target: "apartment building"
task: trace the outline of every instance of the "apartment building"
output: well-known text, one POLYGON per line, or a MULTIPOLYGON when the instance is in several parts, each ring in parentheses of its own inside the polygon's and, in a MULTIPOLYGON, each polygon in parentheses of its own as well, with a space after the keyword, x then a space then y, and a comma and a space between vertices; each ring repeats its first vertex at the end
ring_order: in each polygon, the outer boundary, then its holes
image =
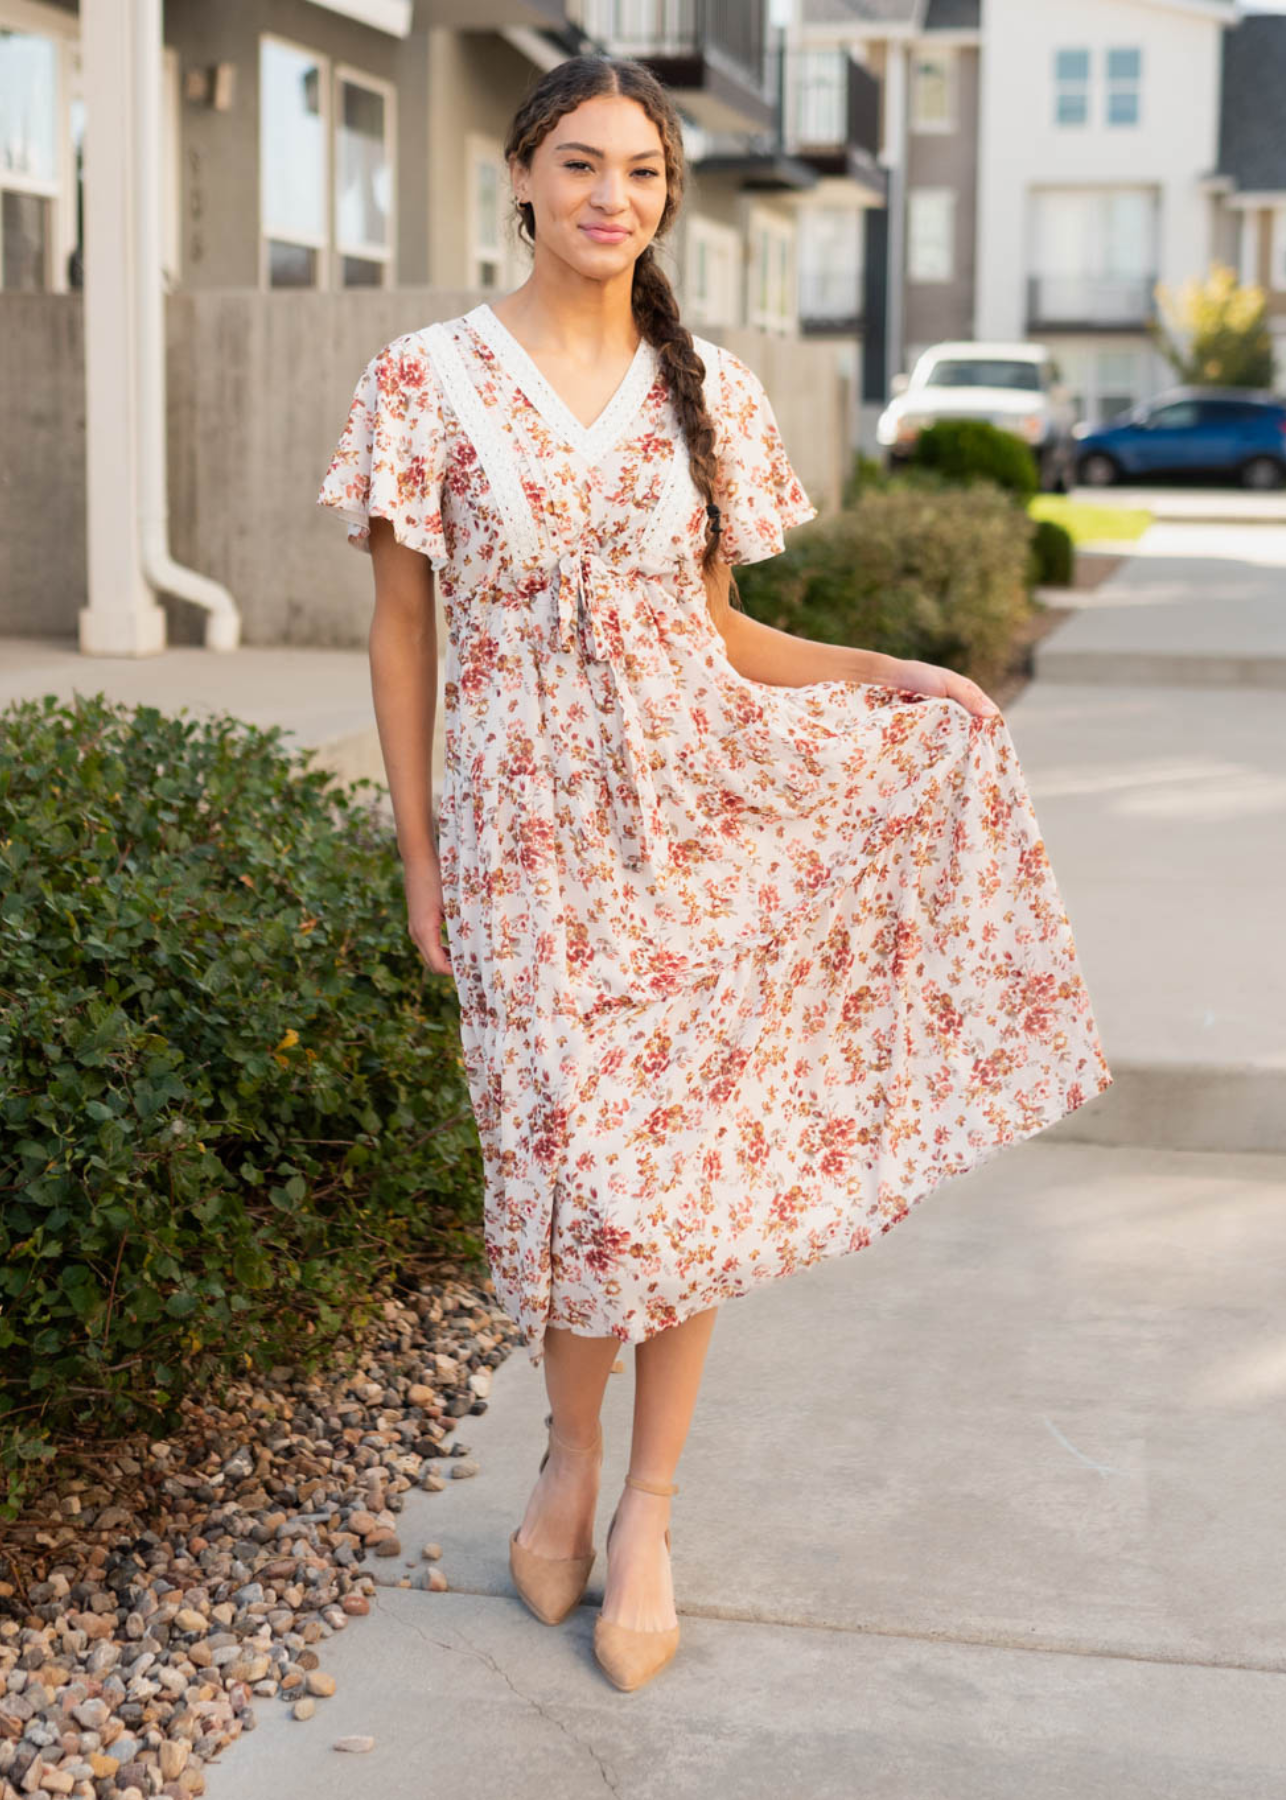
POLYGON ((1057 6, 1032 6, 1028 0, 987 0, 979 156, 977 326, 980 336, 1037 338, 1050 343, 1082 416, 1097 422, 1165 385, 1174 374, 1147 337, 1158 280, 1174 286, 1207 270, 1217 250, 1217 197, 1210 180, 1218 158, 1222 35, 1236 16, 1231 0, 1060 0, 1057 6))
POLYGON ((502 141, 508 121, 539 73, 575 53, 602 51, 646 61, 666 85, 683 121, 690 183, 677 227, 659 248, 689 323, 745 355, 762 374, 820 505, 836 504, 856 436, 850 395, 858 378, 865 215, 884 208, 886 179, 876 157, 877 82, 849 58, 811 63, 795 52, 789 0, 163 0, 0 0, 0 376, 26 424, 0 451, 0 630, 81 633, 82 647, 132 653, 167 642, 210 642, 235 614, 243 641, 353 642, 352 568, 337 586, 323 578, 333 539, 310 511, 290 527, 295 493, 309 490, 371 346, 521 283, 531 263, 517 236, 502 141), (140 503, 140 471, 158 456, 146 422, 161 406, 166 491, 140 503), (137 542, 140 504, 170 541, 141 575, 137 542), (139 270, 160 265, 165 302, 140 333, 137 310, 152 288, 139 270), (20 528, 58 494, 63 527, 52 541, 20 528), (98 633, 97 595, 122 616, 98 633), (816 252, 801 283, 802 245, 816 252))
POLYGON ((887 178, 887 206, 868 216, 861 429, 867 447, 874 444, 874 422, 887 399, 892 375, 907 367, 922 346, 940 339, 973 337, 975 310, 980 76, 982 32, 979 0, 804 0, 798 36, 811 52, 850 56, 870 75, 880 96, 879 157, 887 178))
POLYGON ((1274 339, 1279 386, 1286 387, 1286 14, 1247 15, 1223 34, 1219 158, 1212 187, 1217 191, 1222 225, 1221 255, 1239 270, 1243 281, 1259 284, 1266 292, 1269 327, 1274 339))
POLYGON ((1168 384, 1174 373, 1149 336, 1158 281, 1175 286, 1224 259, 1266 286, 1279 344, 1279 378, 1286 382, 1286 217, 1281 204, 1286 172, 1286 16, 1244 15, 1233 0, 805 0, 801 34, 807 42, 844 47, 878 78, 881 100, 880 157, 888 176, 886 269, 881 283, 886 316, 867 315, 864 435, 887 395, 887 376, 909 368, 924 347, 943 338, 1036 338, 1049 343, 1082 416, 1097 422, 1168 384), (885 368, 877 379, 875 348, 883 345, 885 368))

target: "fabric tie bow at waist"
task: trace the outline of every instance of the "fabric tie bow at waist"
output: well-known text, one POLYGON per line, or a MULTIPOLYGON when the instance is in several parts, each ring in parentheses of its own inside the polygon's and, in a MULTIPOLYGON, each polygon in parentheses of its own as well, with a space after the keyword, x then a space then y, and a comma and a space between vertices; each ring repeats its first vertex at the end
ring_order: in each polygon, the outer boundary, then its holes
POLYGON ((581 547, 561 553, 556 564, 558 586, 554 649, 572 650, 575 646, 579 625, 582 653, 596 660, 609 660, 612 647, 610 632, 613 605, 612 588, 618 578, 608 563, 594 552, 581 547))
POLYGON ((595 709, 601 741, 603 771, 616 833, 625 867, 662 869, 670 860, 670 844, 653 781, 648 743, 633 683, 625 663, 626 654, 619 614, 620 597, 629 579, 643 579, 643 570, 626 577, 594 551, 581 547, 562 552, 556 564, 557 593, 551 649, 572 652, 579 646, 583 658, 601 666, 609 677, 616 724, 600 703, 595 709))

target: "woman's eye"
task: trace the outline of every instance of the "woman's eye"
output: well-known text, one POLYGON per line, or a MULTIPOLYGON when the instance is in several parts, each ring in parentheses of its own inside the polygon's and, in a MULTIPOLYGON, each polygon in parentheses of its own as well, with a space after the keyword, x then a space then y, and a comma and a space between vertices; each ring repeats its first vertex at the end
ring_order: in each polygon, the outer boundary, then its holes
MULTIPOLYGON (((564 167, 571 170, 592 169, 592 165, 582 161, 570 161, 565 163, 564 167)), ((633 171, 634 174, 642 174, 656 179, 660 172, 650 167, 633 171)))

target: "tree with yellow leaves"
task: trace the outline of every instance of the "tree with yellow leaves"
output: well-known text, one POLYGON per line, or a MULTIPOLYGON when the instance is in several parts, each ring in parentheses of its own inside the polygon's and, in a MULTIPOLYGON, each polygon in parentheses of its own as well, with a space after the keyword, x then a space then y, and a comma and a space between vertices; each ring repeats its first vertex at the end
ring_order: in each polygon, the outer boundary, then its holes
POLYGON ((1161 282, 1153 290, 1166 323, 1154 319, 1149 325, 1150 336, 1178 373, 1179 380, 1186 385, 1259 388, 1271 387, 1274 374, 1273 348, 1266 317, 1266 296, 1261 286, 1240 283, 1234 269, 1224 264, 1214 264, 1205 279, 1190 278, 1176 290, 1161 282))

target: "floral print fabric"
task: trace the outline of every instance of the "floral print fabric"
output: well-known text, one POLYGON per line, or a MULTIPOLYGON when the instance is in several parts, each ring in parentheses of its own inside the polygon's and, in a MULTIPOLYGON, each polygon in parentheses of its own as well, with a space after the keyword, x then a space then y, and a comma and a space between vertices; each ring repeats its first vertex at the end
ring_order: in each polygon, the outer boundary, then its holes
MULTIPOLYGON (((1071 932, 1006 722, 894 687, 843 679, 776 687, 739 675, 711 618, 699 567, 705 517, 656 352, 646 343, 599 420, 584 427, 485 303, 454 320, 394 339, 367 364, 318 498, 347 518, 350 542, 366 551, 372 514, 432 561, 446 619, 445 760, 437 842, 466 1070, 486 1163, 485 1244, 496 1289, 539 1366, 547 1327, 638 1341, 762 1284, 872 1243, 940 1183, 1054 1123, 1111 1084, 1071 932)), ((787 529, 812 517, 761 382, 740 358, 697 336, 716 433, 725 560, 743 564, 779 553, 787 529)))

